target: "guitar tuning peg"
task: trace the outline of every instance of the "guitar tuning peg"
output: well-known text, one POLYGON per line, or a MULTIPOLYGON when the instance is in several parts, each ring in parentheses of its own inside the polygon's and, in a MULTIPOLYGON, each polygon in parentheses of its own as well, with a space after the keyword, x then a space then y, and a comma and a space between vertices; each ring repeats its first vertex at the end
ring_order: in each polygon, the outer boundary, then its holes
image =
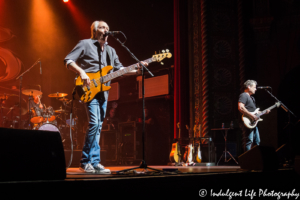
POLYGON ((155 54, 158 54, 156 52, 155 50, 155 54))
POLYGON ((165 50, 162 50, 162 53, 165 53, 165 50))
POLYGON ((161 61, 161 65, 164 65, 163 61, 162 63, 161 61))
POLYGON ((167 48, 166 50, 167 54, 169 51, 167 48))

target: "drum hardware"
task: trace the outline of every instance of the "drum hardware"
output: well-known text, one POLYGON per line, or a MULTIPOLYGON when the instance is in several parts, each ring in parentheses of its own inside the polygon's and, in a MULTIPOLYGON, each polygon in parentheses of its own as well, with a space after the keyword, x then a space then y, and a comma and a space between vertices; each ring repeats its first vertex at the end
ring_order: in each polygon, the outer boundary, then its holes
POLYGON ((77 120, 78 118, 77 117, 72 119, 72 124, 70 123, 70 119, 67 119, 66 122, 70 127, 71 124, 72 127, 76 125, 77 124, 77 120))
POLYGON ((0 94, 0 100, 1 102, 7 100, 9 96, 9 94, 0 94))
POLYGON ((44 122, 48 123, 54 121, 56 117, 55 117, 53 108, 50 106, 47 108, 46 107, 44 114, 43 112, 44 122))
POLYGON ((3 104, 5 100, 7 100, 9 95, 7 94, 0 94, 0 110, 1 118, 1 122, 0 126, 4 127, 5 122, 6 120, 6 116, 4 116, 4 112, 6 112, 9 108, 2 106, 2 102, 3 104))
MULTIPOLYGON (((11 112, 15 112, 13 113, 16 117, 20 111, 20 107, 19 104, 20 104, 19 100, 19 96, 18 95, 10 94, 12 95, 8 95, 8 97, 2 104, 6 107, 12 109, 8 112, 10 113, 11 112)), ((21 106, 21 115, 23 115, 27 113, 27 102, 22 97, 21 106)))

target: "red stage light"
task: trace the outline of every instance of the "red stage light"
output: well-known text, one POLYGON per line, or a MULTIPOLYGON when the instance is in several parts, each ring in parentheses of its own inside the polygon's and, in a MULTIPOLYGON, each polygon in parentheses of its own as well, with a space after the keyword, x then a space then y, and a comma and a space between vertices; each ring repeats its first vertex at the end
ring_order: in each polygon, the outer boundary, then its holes
POLYGON ((63 0, 63 2, 67 3, 69 0, 63 0))

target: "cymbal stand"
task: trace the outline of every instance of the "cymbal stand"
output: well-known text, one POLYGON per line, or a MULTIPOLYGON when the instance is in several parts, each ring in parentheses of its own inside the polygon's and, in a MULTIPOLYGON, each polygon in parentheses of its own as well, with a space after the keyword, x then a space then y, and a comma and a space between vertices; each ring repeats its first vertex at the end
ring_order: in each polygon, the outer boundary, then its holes
POLYGON ((19 118, 20 122, 19 124, 19 128, 23 128, 22 125, 21 120, 22 110, 21 112, 22 108, 21 110, 22 96, 22 83, 23 75, 28 72, 29 72, 31 68, 33 68, 36 64, 40 62, 40 57, 30 68, 25 71, 20 75, 16 78, 16 80, 20 79, 19 94, 19 118))
POLYGON ((3 106, 2 105, 4 100, 6 100, 6 94, 3 100, 1 97, 0 101, 1 115, 2 127, 4 127, 5 122, 4 118, 5 118, 3 115, 3 106))
POLYGON ((9 113, 8 111, 7 116, 10 112, 11 116, 11 119, 12 123, 11 128, 13 128, 14 130, 15 126, 15 119, 13 117, 13 113, 15 108, 13 107, 15 106, 11 107, 9 113))
POLYGON ((29 129, 31 130, 32 129, 31 126, 31 122, 30 121, 33 116, 32 115, 31 105, 32 97, 30 94, 28 97, 28 109, 29 121, 28 125, 29 123, 29 129))

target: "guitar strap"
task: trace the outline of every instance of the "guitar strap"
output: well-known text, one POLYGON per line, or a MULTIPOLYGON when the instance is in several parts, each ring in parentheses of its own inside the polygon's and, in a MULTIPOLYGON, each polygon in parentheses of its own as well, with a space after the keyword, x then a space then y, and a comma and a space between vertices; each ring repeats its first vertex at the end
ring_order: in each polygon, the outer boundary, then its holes
POLYGON ((106 48, 107 55, 106 53, 107 58, 106 61, 107 61, 107 65, 109 65, 113 66, 112 61, 111 63, 112 57, 112 52, 111 47, 107 45, 106 48))
POLYGON ((254 97, 250 96, 255 106, 256 106, 256 102, 254 97))

